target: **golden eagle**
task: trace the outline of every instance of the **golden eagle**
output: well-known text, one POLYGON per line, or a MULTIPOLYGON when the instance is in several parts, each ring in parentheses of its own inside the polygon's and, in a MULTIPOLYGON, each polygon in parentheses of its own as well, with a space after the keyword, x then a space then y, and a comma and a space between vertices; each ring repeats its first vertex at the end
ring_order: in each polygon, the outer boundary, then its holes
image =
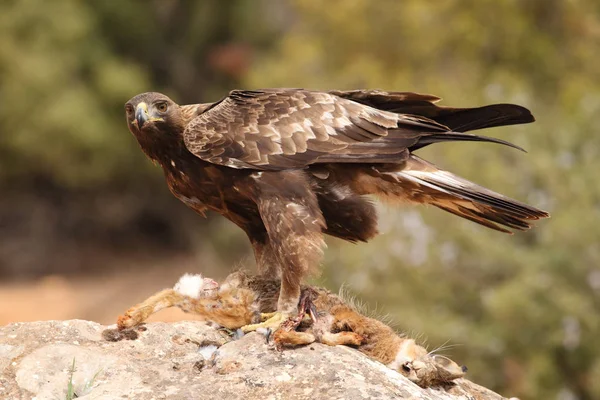
POLYGON ((235 90, 218 102, 180 106, 161 93, 143 93, 132 98, 125 105, 128 126, 147 156, 161 165, 171 192, 195 211, 213 210, 228 218, 246 232, 252 244, 260 273, 282 278, 277 314, 263 325, 276 327, 288 316, 296 313, 302 278, 318 267, 324 245, 323 233, 354 242, 367 241, 377 234, 377 218, 374 206, 367 195, 432 205, 495 230, 510 233, 510 229, 523 230, 530 228, 530 221, 548 217, 547 213, 489 190, 439 168, 413 154, 416 150, 434 143, 448 141, 478 141, 498 143, 520 148, 503 140, 465 133, 482 128, 533 122, 534 118, 526 108, 511 104, 498 104, 475 108, 455 108, 436 106, 436 96, 404 92, 387 92, 376 90, 331 91, 325 92, 296 89, 268 89, 264 90, 235 90))

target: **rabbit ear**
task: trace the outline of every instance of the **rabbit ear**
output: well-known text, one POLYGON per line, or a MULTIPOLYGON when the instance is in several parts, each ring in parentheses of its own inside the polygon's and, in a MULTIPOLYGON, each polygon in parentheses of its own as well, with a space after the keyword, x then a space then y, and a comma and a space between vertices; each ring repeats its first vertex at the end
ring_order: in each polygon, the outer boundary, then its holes
POLYGON ((450 359, 444 356, 438 355, 434 355, 433 358, 437 371, 438 375, 438 379, 443 382, 449 382, 455 379, 460 378, 464 376, 466 371, 466 367, 462 367, 450 359))

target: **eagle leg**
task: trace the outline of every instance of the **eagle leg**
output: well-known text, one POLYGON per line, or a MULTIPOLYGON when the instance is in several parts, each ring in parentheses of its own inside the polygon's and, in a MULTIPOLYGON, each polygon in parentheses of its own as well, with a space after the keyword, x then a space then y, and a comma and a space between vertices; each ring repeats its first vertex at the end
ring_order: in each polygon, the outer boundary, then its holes
MULTIPOLYGON (((263 323, 260 327, 278 328, 290 317, 298 312, 301 291, 300 287, 302 279, 316 270, 322 257, 324 244, 323 232, 326 227, 324 218, 318 203, 317 197, 305 172, 297 170, 272 172, 266 171, 252 175, 254 197, 262 222, 263 235, 250 235, 260 272, 271 271, 274 264, 278 269, 281 282, 276 314, 263 323)), ((248 326, 245 331, 256 329, 256 326, 248 326)), ((251 232, 252 228, 245 231, 251 232)))

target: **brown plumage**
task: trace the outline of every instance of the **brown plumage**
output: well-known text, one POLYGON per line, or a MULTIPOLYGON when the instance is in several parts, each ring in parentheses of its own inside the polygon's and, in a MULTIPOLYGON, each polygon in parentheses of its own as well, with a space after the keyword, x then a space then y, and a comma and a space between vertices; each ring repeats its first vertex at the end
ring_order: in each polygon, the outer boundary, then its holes
POLYGON ((366 241, 376 235, 376 212, 367 194, 418 203, 430 204, 462 217, 503 232, 529 229, 531 221, 549 216, 545 212, 493 192, 436 167, 413 154, 415 150, 434 143, 446 141, 486 141, 517 147, 502 140, 465 133, 469 131, 489 127, 533 122, 534 118, 528 110, 517 105, 500 104, 468 109, 437 106, 435 96, 408 93, 358 90, 323 92, 294 89, 269 89, 256 91, 234 91, 217 103, 180 106, 160 93, 146 93, 133 97, 126 105, 128 126, 146 154, 163 167, 170 190, 187 205, 202 214, 207 208, 222 214, 244 230, 252 243, 260 273, 281 277, 282 282, 278 306, 280 312, 289 315, 295 312, 300 292, 300 280, 317 267, 322 253, 324 233, 351 241, 366 241))

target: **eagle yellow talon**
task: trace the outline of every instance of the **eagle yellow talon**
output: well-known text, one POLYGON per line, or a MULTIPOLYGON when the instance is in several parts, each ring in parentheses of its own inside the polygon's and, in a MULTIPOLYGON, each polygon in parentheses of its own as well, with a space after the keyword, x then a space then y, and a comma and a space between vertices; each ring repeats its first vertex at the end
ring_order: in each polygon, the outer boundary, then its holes
POLYGON ((246 325, 241 328, 244 333, 255 331, 260 328, 270 329, 273 331, 277 330, 283 323, 289 319, 289 315, 284 313, 276 312, 271 313, 261 313, 261 323, 246 325))
POLYGON ((264 322, 276 316, 277 312, 271 312, 267 313, 262 313, 260 314, 260 318, 261 322, 264 322))

